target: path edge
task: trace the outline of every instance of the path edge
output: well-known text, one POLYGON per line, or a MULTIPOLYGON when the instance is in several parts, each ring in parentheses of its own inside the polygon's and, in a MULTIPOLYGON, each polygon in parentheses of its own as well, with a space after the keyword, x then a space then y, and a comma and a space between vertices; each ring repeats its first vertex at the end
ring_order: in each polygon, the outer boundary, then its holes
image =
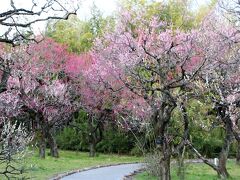
MULTIPOLYGON (((133 177, 140 173, 144 172, 145 170, 146 172, 146 168, 142 168, 137 170, 136 170, 133 172, 125 176, 124 176, 123 180, 133 180, 133 177)), ((184 163, 191 163, 189 164, 194 163, 204 163, 203 160, 199 159, 187 159, 189 160, 184 160, 184 163)), ((174 160, 170 163, 171 165, 176 163, 176 160, 174 160)), ((209 161, 213 161, 213 159, 208 159, 209 161)))
POLYGON ((125 163, 119 163, 113 164, 99 165, 85 168, 81 168, 81 169, 74 170, 67 172, 59 174, 56 175, 49 179, 50 180, 59 180, 64 177, 67 176, 77 173, 81 172, 95 169, 100 168, 114 166, 122 165, 127 164, 138 164, 143 162, 127 162, 125 163))

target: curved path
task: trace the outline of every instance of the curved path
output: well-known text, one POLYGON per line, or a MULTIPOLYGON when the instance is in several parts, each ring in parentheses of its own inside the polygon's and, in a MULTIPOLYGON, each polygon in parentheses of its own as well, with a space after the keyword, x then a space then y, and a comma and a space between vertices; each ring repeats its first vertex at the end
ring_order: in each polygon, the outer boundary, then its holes
POLYGON ((117 165, 105 167, 98 168, 85 171, 84 171, 67 176, 63 177, 62 180, 122 180, 124 177, 125 176, 130 174, 137 170, 141 169, 144 166, 140 163, 134 164, 127 164, 117 165))

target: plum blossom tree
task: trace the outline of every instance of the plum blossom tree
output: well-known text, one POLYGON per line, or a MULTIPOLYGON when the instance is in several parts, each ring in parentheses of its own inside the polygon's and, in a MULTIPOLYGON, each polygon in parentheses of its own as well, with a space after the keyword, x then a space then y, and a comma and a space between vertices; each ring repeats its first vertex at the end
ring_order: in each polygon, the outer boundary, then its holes
POLYGON ((32 140, 32 137, 22 124, 18 125, 17 124, 13 124, 9 121, 8 120, 3 123, 3 125, 0 135, 1 133, 0 146, 0 161, 4 168, 1 168, 0 173, 0 174, 5 176, 8 179, 13 179, 17 178, 18 174, 24 176, 25 170, 23 166, 17 167, 22 159, 26 157, 26 151, 28 143, 32 140))
POLYGON ((78 82, 78 92, 81 97, 82 108, 87 114, 87 121, 88 137, 87 137, 89 144, 89 156, 94 158, 96 151, 96 145, 102 140, 103 136, 104 126, 104 122, 106 122, 111 113, 111 108, 108 103, 111 101, 111 96, 97 79, 91 80, 87 74, 90 70, 93 76, 98 77, 95 76, 96 72, 92 71, 92 64, 95 62, 91 54, 84 54, 80 56, 82 56, 85 61, 75 61, 75 65, 67 67, 69 72, 70 72, 70 76, 78 82))
POLYGON ((233 135, 234 135, 237 140, 239 136, 238 122, 239 116, 239 111, 238 107, 239 99, 239 59, 238 61, 239 53, 239 35, 234 27, 226 21, 224 29, 220 20, 216 19, 216 14, 212 14, 205 21, 202 25, 201 41, 203 49, 206 53, 209 60, 207 64, 201 73, 201 83, 197 82, 201 87, 201 89, 208 93, 208 95, 214 105, 214 109, 216 112, 217 118, 220 123, 222 123, 225 131, 225 137, 223 143, 221 152, 219 155, 219 164, 215 165, 206 159, 201 156, 199 152, 197 153, 201 159, 202 159, 215 170, 221 178, 226 178, 230 175, 227 171, 226 164, 229 150, 233 135))
POLYGON ((226 131, 228 127, 229 130, 225 133, 233 135, 239 143, 239 136, 240 134, 238 120, 239 122, 239 107, 240 97, 239 90, 240 86, 239 85, 240 81, 239 77, 240 73, 239 65, 240 67, 239 56, 239 42, 238 38, 239 34, 235 31, 229 32, 229 30, 227 35, 226 32, 221 34, 220 37, 221 40, 225 41, 226 44, 221 46, 228 50, 225 55, 214 59, 215 60, 210 67, 210 71, 207 75, 209 85, 214 89, 215 96, 213 97, 213 101, 215 102, 218 109, 218 114, 226 125, 226 131))
MULTIPOLYGON (((231 83, 235 85, 234 91, 231 88, 231 92, 233 91, 233 94, 230 93, 228 98, 227 99, 228 103, 230 104, 229 111, 230 116, 233 121, 233 126, 235 130, 234 135, 238 142, 237 159, 237 164, 240 164, 240 146, 239 137, 240 133, 239 128, 240 128, 239 119, 239 111, 240 113, 239 106, 239 87, 236 87, 237 83, 240 84, 238 83, 239 69, 237 73, 236 71, 236 67, 239 67, 239 61, 236 61, 239 52, 237 51, 233 57, 231 58, 236 59, 234 63, 236 66, 233 65, 235 69, 231 69, 231 67, 229 67, 231 71, 233 70, 235 71, 235 75, 232 74, 232 80, 228 83, 228 87, 231 87, 231 83)), ((238 10, 240 6, 240 2, 238 1, 231 1, 227 2, 223 1, 219 1, 219 6, 220 6, 223 13, 227 14, 228 22, 229 23, 231 24, 231 28, 233 28, 231 36, 228 35, 226 38, 226 36, 224 37, 230 41, 231 41, 231 45, 237 44, 237 49, 235 50, 238 50, 239 34, 239 20, 240 15, 238 10)))
POLYGON ((95 149, 97 144, 102 140, 103 136, 103 131, 107 124, 112 123, 118 123, 120 118, 120 114, 127 114, 123 111, 131 111, 135 116, 139 116, 143 114, 143 107, 137 108, 144 105, 139 103, 141 98, 138 97, 126 88, 124 87, 122 82, 115 78, 111 73, 112 72, 111 67, 104 66, 109 71, 99 71, 98 62, 97 64, 98 59, 94 54, 88 53, 80 55, 84 61, 75 61, 75 65, 74 63, 73 66, 68 66, 68 70, 70 74, 71 78, 75 79, 78 83, 78 92, 81 97, 80 99, 83 110, 88 113, 88 127, 89 135, 88 139, 89 143, 90 156, 95 156, 95 149))
POLYGON ((29 0, 25 5, 18 2, 14 0, 9 0, 6 4, 6 2, 1 6, 0 15, 0 25, 1 29, 0 36, 1 47, 0 51, 0 93, 6 90, 7 84, 8 79, 10 75, 10 66, 13 62, 13 54, 11 53, 10 46, 14 46, 26 43, 30 41, 38 41, 41 39, 38 32, 37 37, 35 32, 32 27, 38 23, 45 22, 52 19, 59 20, 64 19, 68 19, 69 16, 76 13, 79 8, 78 5, 79 1, 75 1, 47 0, 42 1, 36 0, 29 0))
POLYGON ((123 11, 115 30, 97 41, 95 45, 95 52, 98 58, 97 67, 103 75, 108 73, 110 67, 112 76, 119 80, 123 85, 136 95, 142 98, 148 103, 151 108, 152 114, 151 121, 154 125, 155 129, 155 134, 160 142, 159 150, 161 153, 161 159, 159 159, 161 179, 170 179, 171 138, 167 132, 173 111, 177 105, 178 99, 182 92, 190 90, 189 83, 194 80, 199 71, 206 61, 206 57, 199 46, 198 41, 198 35, 197 31, 185 32, 178 30, 174 30, 168 29, 166 24, 154 17, 149 21, 142 18, 141 13, 137 16, 133 15, 129 12, 123 11))
POLYGON ((39 132, 40 140, 40 156, 45 157, 46 138, 49 142, 52 157, 58 157, 57 145, 53 135, 55 127, 65 121, 68 121, 71 116, 79 107, 78 97, 74 88, 74 85, 67 74, 67 62, 70 61, 74 62, 77 56, 69 54, 63 45, 59 45, 49 38, 37 44, 30 44, 29 46, 21 47, 17 47, 19 50, 16 55, 17 58, 11 68, 11 76, 8 81, 8 89, 6 92, 6 101, 9 102, 11 115, 15 116, 22 113, 31 113, 34 119, 32 128, 39 132), (17 113, 13 114, 13 109, 17 109, 17 113))

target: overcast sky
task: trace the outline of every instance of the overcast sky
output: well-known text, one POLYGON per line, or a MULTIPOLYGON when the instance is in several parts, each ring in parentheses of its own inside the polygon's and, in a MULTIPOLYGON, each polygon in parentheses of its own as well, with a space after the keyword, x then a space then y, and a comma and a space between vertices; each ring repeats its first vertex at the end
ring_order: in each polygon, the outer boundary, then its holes
MULTIPOLYGON (((71 1, 75 3, 75 2, 80 1, 80 8, 78 12, 78 15, 80 19, 84 20, 89 18, 90 14, 90 10, 94 2, 96 5, 102 12, 104 16, 110 15, 112 13, 117 10, 117 2, 119 2, 119 0, 69 0, 71 1)), ((32 4, 32 0, 14 0, 16 7, 30 8, 32 4)), ((10 7, 10 0, 0 0, 0 12, 3 12, 9 9, 10 7)), ((197 7, 204 4, 205 3, 211 1, 209 0, 194 0, 194 7, 197 7)), ((36 32, 36 30, 42 31, 44 29, 45 23, 41 23, 34 26, 37 28, 34 28, 36 32)), ((34 0, 38 3, 43 3, 46 1, 42 0, 34 0)), ((3 29, 1 26, 0 32, 4 30, 3 29)), ((59 1, 65 2, 65 0, 61 0, 59 1)), ((39 7, 41 7, 40 4, 39 7)))
MULTIPOLYGON (((117 9, 117 4, 118 0, 80 0, 81 4, 81 6, 78 13, 80 18, 83 19, 89 17, 90 13, 90 8, 92 7, 93 3, 94 2, 103 13, 105 15, 109 15, 117 9)), ((30 2, 33 0, 14 0, 14 1, 18 7, 27 7, 31 6, 32 3, 30 2)), ((5 10, 9 7, 10 1, 11 0, 0 0, 0 10, 1 12, 5 10)), ((194 0, 194 3, 196 7, 201 5, 207 2, 209 2, 209 0, 194 0)), ((44 0, 36 0, 36 2, 44 2, 44 0)), ((73 1, 75 0, 71 0, 73 1)))
MULTIPOLYGON (((93 2, 97 5, 98 8, 102 11, 104 15, 109 15, 117 9, 117 4, 118 0, 82 0, 82 5, 79 11, 79 16, 81 19, 85 19, 85 18, 89 17, 90 10, 92 6, 93 2)), ((206 3, 210 1, 211 0, 194 0, 194 6, 197 7, 205 4, 206 3)))

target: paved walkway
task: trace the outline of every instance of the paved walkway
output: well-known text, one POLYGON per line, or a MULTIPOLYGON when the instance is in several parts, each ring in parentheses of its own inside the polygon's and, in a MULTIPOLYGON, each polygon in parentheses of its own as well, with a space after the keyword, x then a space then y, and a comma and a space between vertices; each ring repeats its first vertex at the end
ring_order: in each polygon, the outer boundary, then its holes
POLYGON ((137 170, 141 169, 143 165, 140 163, 138 164, 126 164, 113 166, 98 168, 80 172, 62 178, 62 180, 122 180, 124 177, 125 176, 130 174, 137 170))

